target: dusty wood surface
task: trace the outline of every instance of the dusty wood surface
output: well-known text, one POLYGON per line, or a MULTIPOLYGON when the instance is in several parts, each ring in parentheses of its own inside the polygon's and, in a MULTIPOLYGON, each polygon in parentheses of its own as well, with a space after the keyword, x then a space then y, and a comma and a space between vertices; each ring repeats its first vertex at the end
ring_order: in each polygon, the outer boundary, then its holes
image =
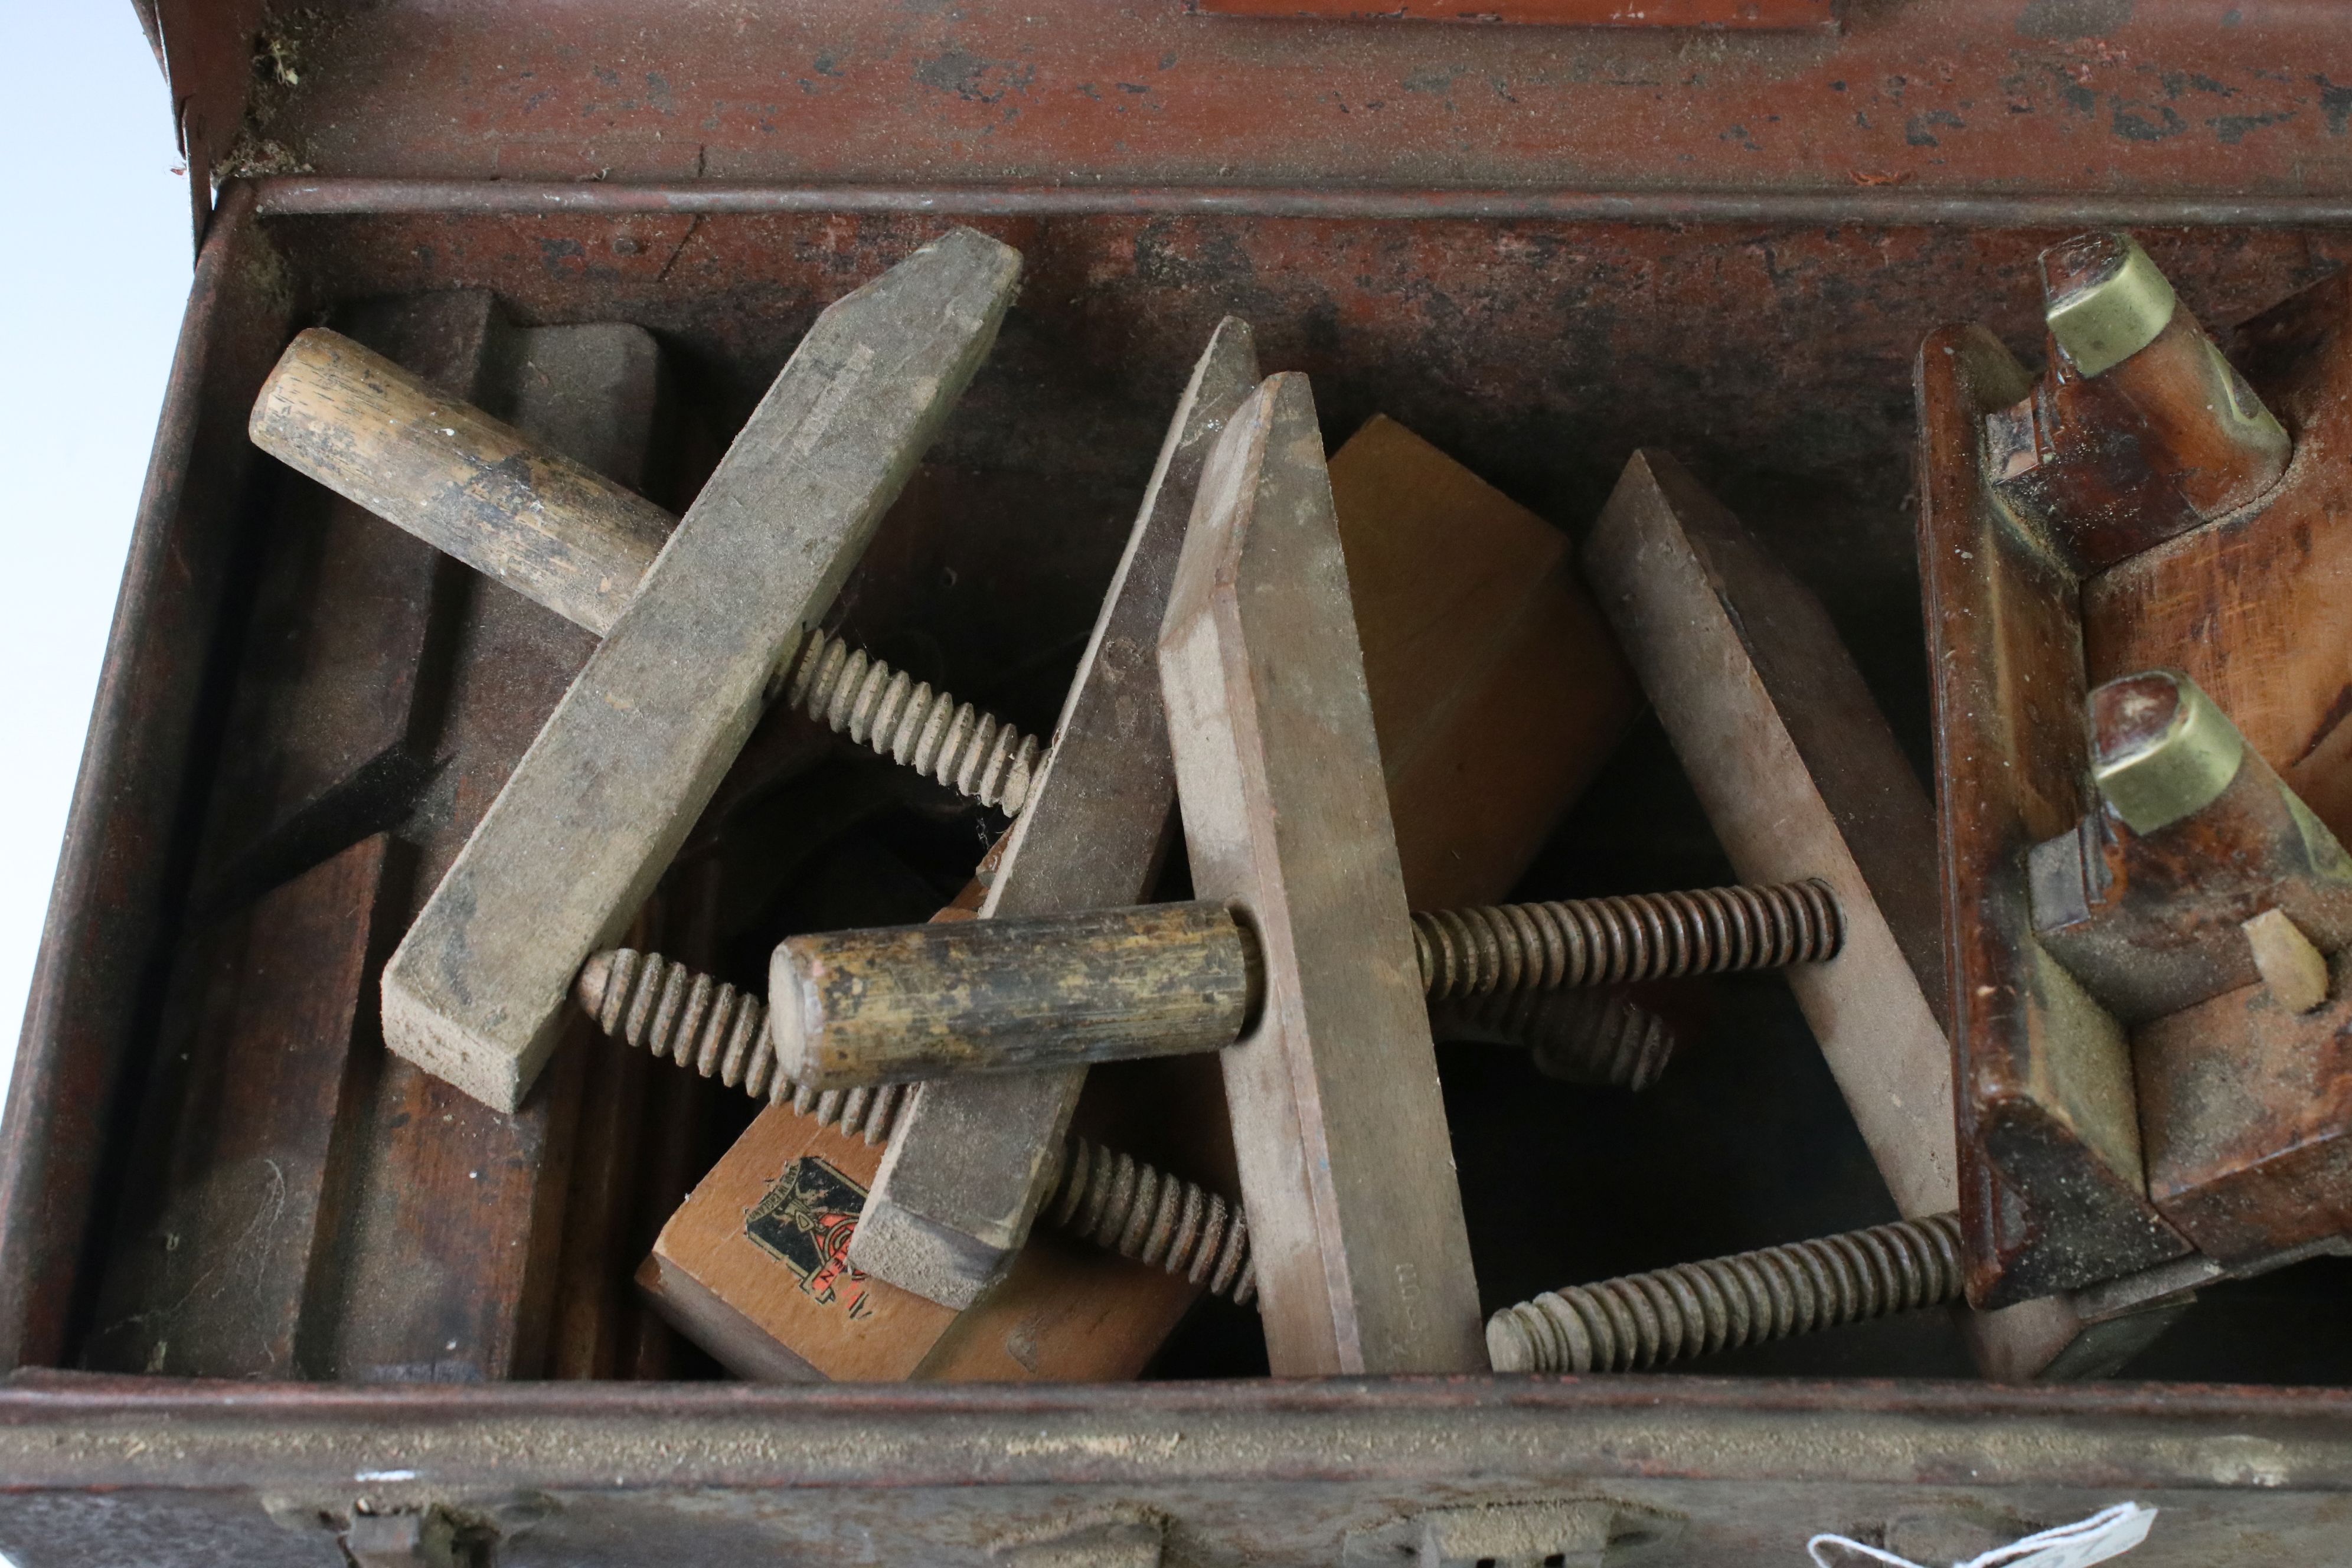
POLYGON ((971 231, 955 230, 821 315, 505 788, 385 970, 384 1033, 392 1049, 495 1107, 517 1107, 553 1048, 572 973, 587 953, 615 940, 683 838, 756 719, 767 687, 833 594, 992 340, 1018 270, 1017 254, 971 231))
MULTIPOLYGON (((1055 742, 1003 851, 982 915, 993 918, 1133 903, 1151 892, 1168 842, 1175 789, 1153 651, 1202 464, 1230 412, 1248 393, 1258 369, 1248 324, 1228 317, 1213 331, 1174 411, 1128 542, 1057 724, 1055 742)), ((903 1117, 856 1244, 860 1267, 932 1300, 965 1307, 1005 1271, 1026 1235, 1085 1079, 1082 1068, 926 1088, 903 1117)))
POLYGON ((2166 1216, 2202 1251, 2225 1264, 2241 1263, 2352 1231, 2352 1034, 2351 964, 2339 953, 2328 976, 2334 997, 2315 1011, 2298 1012, 2265 984, 2253 984, 2142 1026, 2134 1034, 2151 1197, 2166 1216))
POLYGON ((2247 741, 2340 838, 2352 837, 2352 348, 2344 330, 2352 310, 2352 282, 2339 276, 2314 286, 2240 328, 2232 342, 2252 384, 2295 435, 2296 459, 2279 487, 2238 513, 2195 530, 2090 578, 2083 591, 2084 655, 2093 682, 2167 666, 2183 669, 2229 714, 2247 741))
POLYGON ((205 933, 184 958, 173 1011, 181 1023, 142 1137, 155 1152, 112 1256, 85 1360, 95 1368, 197 1376, 296 1379, 322 1375, 315 1340, 329 1313, 319 1297, 334 1275, 335 1228, 343 1221, 344 1167, 353 1156, 354 1105, 372 1076, 363 984, 398 929, 403 880, 385 877, 392 840, 379 834, 272 891, 205 933))
POLYGON ((1329 475, 1405 885, 1418 910, 1490 902, 1518 879, 1565 810, 1604 763, 1641 706, 1639 693, 1613 637, 1579 578, 1569 538, 1402 425, 1376 416, 1329 458, 1329 475))
POLYGON ((1846 941, 1837 959, 1790 971, 1790 982, 1899 1211, 1908 1217, 1948 1212, 1958 1203, 1949 1050, 1940 1022, 1944 985, 1934 887, 1922 872, 1933 858, 1934 828, 1928 800, 1820 604, 1668 455, 1643 451, 1632 460, 1585 550, 1588 574, 1738 874, 1751 885, 1819 876, 1829 883, 1845 917, 1846 941))
POLYGON ((1234 1041, 1252 1010, 1255 948, 1223 905, 1194 901, 805 935, 779 943, 770 967, 770 1018, 779 1069, 793 1081, 821 1089, 1216 1050, 1234 1041))
MULTIPOLYGON (((785 1104, 766 1108, 667 1218, 638 1277, 640 1288, 668 1321, 739 1374, 766 1382, 869 1376, 1003 1381, 1126 1378, 1138 1374, 1195 1300, 1199 1289, 1185 1279, 1061 1237, 1033 1236, 982 1304, 964 1310, 942 1306, 857 1270, 846 1257, 884 1152, 866 1138, 832 1130, 785 1104), (794 1184, 843 1201, 829 1221, 778 1186, 795 1161, 822 1161, 847 1180, 845 1187, 811 1165, 802 1165, 794 1184)), ((977 879, 931 923, 970 927, 986 894, 977 879)))
MULTIPOLYGON (((291 342, 253 408, 248 431, 257 446, 365 509, 601 636, 609 631, 667 538, 672 521, 663 510, 589 466, 547 449, 473 405, 468 388, 444 392, 350 339, 326 329, 310 329, 291 342)), ((649 363, 656 344, 641 329, 618 329, 649 363)))
POLYGON ((1304 376, 1272 377, 1234 416, 1204 469, 1160 647, 1162 685, 1196 892, 1236 902, 1263 942, 1266 996, 1259 1027, 1223 1058, 1244 1202, 1252 1216, 1270 1364, 1276 1374, 1467 1370, 1485 1364, 1478 1302, 1341 549, 1313 402, 1304 376))
POLYGON ((2275 1002, 2287 1012, 2299 1014, 2312 1012, 2327 1002, 2331 986, 2325 954, 2284 910, 2273 908, 2240 923, 2257 972, 2275 1002))
POLYGON ((2147 1204, 2133 1075, 2122 1028, 2032 936, 2026 860, 2032 846, 2074 829, 2085 807, 2084 678, 2074 577, 2047 537, 1994 505, 1980 465, 1979 422, 2025 395, 2025 373, 1986 331, 1953 327, 1929 335, 1918 356, 1921 508, 1918 536, 1935 705, 1939 840, 1960 1143, 1963 1216, 1972 1253, 1969 1300, 1986 1309, 2125 1274, 2181 1254, 2188 1245, 2147 1204))

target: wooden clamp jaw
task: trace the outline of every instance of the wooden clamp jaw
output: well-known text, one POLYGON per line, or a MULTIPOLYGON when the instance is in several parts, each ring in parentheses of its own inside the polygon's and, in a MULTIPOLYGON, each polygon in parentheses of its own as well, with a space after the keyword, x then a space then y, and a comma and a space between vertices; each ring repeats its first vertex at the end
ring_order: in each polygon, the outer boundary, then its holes
POLYGON ((1265 966, 1265 1001, 1256 1029, 1222 1057, 1271 1365, 1277 1375, 1474 1370, 1486 1365, 1477 1296, 1340 542, 1312 397, 1303 375, 1274 376, 1234 416, 1204 469, 1160 644, 1162 686, 1195 888, 1202 898, 1229 900, 1259 935, 1265 966))
MULTIPOLYGON (((1833 888, 1848 927, 1845 946, 1834 962, 1790 972, 1791 985, 1898 1209, 1914 1219, 1960 1207, 1972 1161, 1954 1134, 1954 1082, 1937 889, 1919 872, 1936 855, 1931 805, 1821 604, 1666 453, 1643 451, 1631 461, 1585 550, 1590 575, 1736 870, 1748 881, 1786 877, 1801 867, 1833 888)), ((2132 1345, 2067 1313, 1970 1312, 1961 1325, 1972 1354, 1988 1375, 2005 1379, 2095 1373, 2132 1345)))
POLYGON ((552 1051, 580 963, 619 936, 714 793, 807 626, 820 620, 863 547, 992 344, 1019 274, 1019 254, 975 231, 957 229, 825 310, 805 337, 523 759, 383 972, 383 1034, 389 1048, 493 1107, 517 1109, 552 1051))
POLYGON ((1748 883, 1818 875, 1832 888, 1846 924, 1845 943, 1834 962, 1790 971, 1790 984, 1898 1209, 1908 1218, 1949 1212, 1959 1190, 1951 1142, 1949 1064, 1941 1023, 1935 899, 1917 873, 1931 852, 1931 819, 1925 794, 1822 606, 1667 453, 1644 450, 1631 459, 1585 549, 1588 574, 1737 872, 1748 883))
MULTIPOLYGON (((1176 784, 1150 654, 1191 511, 1194 483, 1214 438, 1257 376, 1254 340, 1246 322, 1228 317, 1216 329, 1179 402, 1120 563, 1064 708, 1054 745, 980 911, 985 921, 1128 904, 1149 894, 1165 852, 1176 784)), ((883 1162, 850 1251, 856 1266, 943 1306, 968 1308, 1004 1277, 1021 1253, 1085 1079, 1085 1068, 1064 1066, 1045 1071, 934 1083, 918 1093, 883 1162)))
POLYGON ((1973 1301, 1992 1306, 2073 1291, 2080 1303, 2164 1301, 2201 1279, 2269 1267, 2344 1228, 2344 1104, 2330 1002, 2314 1011, 2315 957, 2346 936, 2341 834, 2352 802, 2341 699, 2352 574, 2352 477, 2335 455, 2352 437, 2352 348, 2341 338, 2348 295, 2341 279, 2317 285, 2239 331, 2249 377, 2211 370, 2218 354, 2183 310, 2146 311, 2103 353, 2066 341, 2075 258, 2053 253, 2053 369, 2039 384, 1981 328, 1945 328, 1926 340, 1918 363, 1922 574, 1928 619, 1959 1109, 1973 1301), (2106 488, 2019 484, 2014 411, 2084 376, 2132 393, 2121 413, 2082 403, 2078 441, 2051 460, 2095 468, 2106 488))

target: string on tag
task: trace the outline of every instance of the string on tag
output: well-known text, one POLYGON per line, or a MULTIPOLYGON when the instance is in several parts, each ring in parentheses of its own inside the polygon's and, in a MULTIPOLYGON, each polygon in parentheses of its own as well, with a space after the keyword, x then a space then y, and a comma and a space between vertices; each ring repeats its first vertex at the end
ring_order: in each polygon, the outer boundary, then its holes
MULTIPOLYGON (((2146 1540, 2158 1511, 2132 1501, 2111 1506, 2086 1519, 2038 1532, 1956 1564, 1950 1568, 2087 1568, 2132 1550, 2146 1540)), ((1839 1534, 1823 1532, 1810 1539, 1806 1548, 1815 1568, 1835 1568, 1822 1554, 1822 1548, 1834 1545, 1888 1568, 1928 1568, 1908 1559, 1839 1534)))

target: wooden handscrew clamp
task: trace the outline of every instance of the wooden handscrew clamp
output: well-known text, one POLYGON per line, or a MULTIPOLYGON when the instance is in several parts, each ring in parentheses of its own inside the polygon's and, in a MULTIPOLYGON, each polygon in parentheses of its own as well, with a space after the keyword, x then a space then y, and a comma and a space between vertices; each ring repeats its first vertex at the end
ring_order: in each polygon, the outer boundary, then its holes
MULTIPOLYGON (((1408 884, 1481 899, 1507 887, 1630 717, 1631 693, 1599 620, 1567 568, 1565 539, 1394 422, 1376 417, 1342 448, 1331 469, 1408 884), (1462 769, 1479 780, 1490 810, 1467 814, 1447 808, 1462 769), (1546 743, 1528 746, 1491 714, 1528 716, 1546 743)), ((1058 1120, 1069 1071, 924 1084, 914 1105, 950 1110, 929 1128, 910 1121, 893 1138, 899 1170, 924 1169, 922 1227, 908 1227, 917 1260, 944 1257, 950 1266, 913 1274, 961 1314, 929 1306, 878 1272, 865 1275, 867 1301, 893 1316, 893 1355, 921 1377, 1133 1376, 1174 1326, 1202 1285, 1102 1254, 1074 1253, 1049 1224, 1034 1237, 1004 1219, 1045 1202, 1049 1221, 1062 1212, 1049 1187, 1056 1162, 1016 1113, 1042 1104, 1058 1120)), ((854 1333, 812 1310, 801 1282, 747 1235, 743 1215, 811 1139, 804 1121, 779 1109, 765 1111, 675 1216, 644 1276, 676 1321, 736 1364, 830 1366, 879 1325, 863 1321, 854 1333)), ((1131 1100, 1133 1128, 1170 1127, 1169 1158, 1200 1172, 1223 1165, 1226 1113, 1213 1063, 1138 1065, 1091 1091, 1108 1136, 1131 1100)), ((1658 1018, 1611 992, 1587 992, 1596 1013, 1552 1020, 1539 1057, 1552 1070, 1585 1081, 1633 1083, 1655 1071, 1669 1044, 1658 1018)), ((1180 408, 1174 450, 1186 464, 1163 466, 1139 515, 1139 530, 1166 529, 1160 550, 1136 544, 1129 561, 1157 559, 1160 595, 1191 505, 1190 487, 1210 437, 1180 408)), ((1052 767, 1062 786, 1041 781, 1026 841, 1040 871, 1056 864, 1046 833, 1055 794, 1103 768, 1130 779, 1152 759, 1114 748, 1082 767, 1078 747, 1129 732, 1066 719, 1052 767)), ((799 1094, 821 1119, 831 1102, 871 1130, 879 1116, 898 1121, 910 1085, 799 1094)), ((695 1065, 721 1075, 747 1070, 764 1037, 746 1037, 736 1025, 694 1048, 695 1065)), ((1138 1174, 1134 1198, 1154 1218, 1136 1237, 1188 1237, 1200 1220, 1138 1174)), ((1131 618, 1122 601, 1141 589, 1131 563, 1107 595, 1106 629, 1131 618)), ((849 1260, 858 1268, 862 1238, 887 1194, 879 1184, 865 1199, 849 1260)), ((1247 338, 1221 329, 1203 366, 1227 361, 1247 338)), ((1143 662, 1153 699, 1139 711, 1157 721, 1157 669, 1143 662)), ((1162 741, 1155 775, 1172 795, 1172 775, 1162 741)), ((1073 693, 1073 712, 1107 710, 1073 693)), ((694 990, 673 974, 665 996, 694 990)), ((1234 377, 1234 400, 1248 393, 1247 374, 1234 377)), ((1118 650, 1116 632, 1090 645, 1118 650)))
POLYGON ((1944 328, 1923 344, 1918 369, 1923 493, 1918 547, 1927 600, 1962 1152, 1972 1170, 1961 1210, 1972 1254, 1969 1298, 1983 1307, 2050 1299, 2070 1313, 2178 1305, 2195 1284, 2341 1247, 2352 1207, 2346 1129, 2352 1083, 2333 1046, 2343 990, 2325 957, 2346 940, 2342 835, 2352 824, 2352 779, 2339 700, 2352 561, 2347 437, 2352 436, 2352 299, 2341 277, 2313 287, 2236 331, 2244 374, 2223 359, 2136 243, 2101 234, 2055 247, 2043 264, 2052 363, 2037 383, 1981 328, 1944 328))
MULTIPOLYGON (((654 955, 617 950, 594 955, 574 987, 582 1009, 613 1037, 740 1089, 771 1105, 666 1226, 638 1279, 674 1323, 743 1375, 772 1380, 904 1378, 1087 1380, 1133 1377, 1202 1289, 1247 1304, 1255 1294, 1247 1228, 1237 1207, 1211 1192, 1083 1138, 1068 1137, 1050 1155, 1043 1215, 1054 1235, 1036 1238, 994 1292, 968 1311, 942 1306, 859 1271, 846 1255, 867 1203, 883 1150, 909 1099, 900 1089, 821 1093, 773 1073, 772 1058, 752 1047, 766 1036, 759 1000, 654 955)), ((950 909, 940 923, 970 919, 970 908, 950 909)))
MULTIPOLYGON (((1573 576, 1564 538, 1395 422, 1376 417, 1342 448, 1330 468, 1402 862, 1412 889, 1474 903, 1499 896, 1520 874, 1559 814, 1597 769, 1633 715, 1633 691, 1605 630, 1573 576), (1487 810, 1465 814, 1454 805, 1464 776, 1480 779, 1487 810), (1526 731, 1495 722, 1496 710, 1515 713, 1526 731), (1543 745, 1521 744, 1522 732, 1543 734, 1543 745)), ((1076 1076, 1067 1069, 1033 1076, 942 1082, 922 1092, 882 1174, 852 1251, 861 1268, 952 1305, 975 1301, 1017 1257, 1076 1076)), ((1129 560, 1156 563, 1150 574, 1124 569, 1106 604, 1102 626, 1127 628, 1113 637, 1098 628, 1057 732, 1055 767, 1081 781, 1096 771, 1130 784, 1106 800, 1140 799, 1133 781, 1150 780, 1166 822, 1175 782, 1160 725, 1157 669, 1148 658, 1121 686, 1122 708, 1082 697, 1101 651, 1150 647, 1207 450, 1255 380, 1255 360, 1234 322, 1219 331, 1179 407, 1139 515, 1129 560), (1125 713, 1116 729, 1088 713, 1125 713), (1081 766, 1078 747, 1102 751, 1081 766)), ((1097 846, 1025 820, 1007 854, 1081 864, 1056 876, 1091 877, 1108 865, 1097 846)), ((1659 1034, 1655 1016, 1622 1008, 1612 1019, 1639 1019, 1649 1040, 1659 1034)), ((1129 902, 1137 894, 1095 896, 1093 903, 1129 902)))
POLYGON ((817 618, 992 341, 1018 273, 1018 254, 974 231, 957 230, 828 309, 813 327, 385 968, 383 1019, 387 1047, 492 1105, 518 1106, 552 1048, 573 975, 589 952, 610 943, 644 899, 750 730, 769 686, 817 618))
MULTIPOLYGON (((776 948, 770 968, 771 1029, 777 1072, 820 1089, 1224 1049, 1255 1024, 1265 994, 1262 942, 1227 905, 1194 900, 1025 919, 814 933, 790 938, 776 948)), ((1818 963, 1837 956, 1843 929, 1836 902, 1823 883, 1808 881, 1761 888, 1728 888, 1413 914, 1412 921, 1419 987, 1433 1003, 1818 963)))
MULTIPOLYGON (((391 362, 329 329, 311 328, 292 341, 257 398, 247 427, 252 440, 292 468, 600 637, 609 632, 677 523, 664 509, 472 406, 446 396, 391 362)), ((850 738, 983 804, 1017 815, 1025 802, 1041 749, 1035 738, 814 627, 772 696, 850 738)))

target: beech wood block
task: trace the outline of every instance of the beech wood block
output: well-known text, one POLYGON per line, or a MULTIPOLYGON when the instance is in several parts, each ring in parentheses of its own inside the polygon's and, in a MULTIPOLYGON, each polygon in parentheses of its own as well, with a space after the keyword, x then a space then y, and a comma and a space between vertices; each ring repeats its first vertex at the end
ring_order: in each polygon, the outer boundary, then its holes
MULTIPOLYGON (((666 510, 589 467, 567 458, 337 332, 317 327, 299 333, 284 353, 252 409, 247 430, 255 444, 301 473, 601 637, 608 634, 666 542, 675 521, 666 510)), ((640 331, 644 353, 655 344, 640 331)))
POLYGON ((819 616, 992 342, 1019 271, 1018 253, 971 230, 956 230, 827 309, 814 323, 447 874, 385 971, 383 1022, 388 1047, 490 1105, 517 1107, 552 1048, 572 975, 589 952, 612 944, 664 868, 756 720, 766 691, 819 616))
POLYGON ((1257 1029, 1222 1057, 1271 1365, 1277 1376, 1483 1369, 1483 1326, 1321 437, 1306 378, 1275 375, 1236 412, 1205 465, 1160 643, 1161 681, 1196 892, 1234 903, 1262 942, 1265 998, 1257 1029))
POLYGON ((1223 905, 1195 901, 836 932, 788 939, 776 949, 770 969, 770 1020, 779 1070, 793 1082, 822 1089, 1219 1049, 1234 1042, 1255 1008, 1256 949, 1223 905))
POLYGON ((665 1226, 637 1280, 666 1318, 739 1375, 761 1381, 843 1380, 1097 1381, 1137 1377, 1194 1300, 1198 1289, 1184 1279, 1056 1235, 1032 1237, 997 1291, 969 1311, 943 1306, 858 1270, 848 1255, 884 1152, 881 1149, 777 1104, 765 1109, 665 1226))
MULTIPOLYGON (((1246 322, 1226 317, 1213 333, 1175 409, 1128 542, 1062 710, 1054 744, 1003 848, 982 915, 983 921, 1129 904, 1148 896, 1163 863, 1176 793, 1153 651, 1202 464, 1223 423, 1257 379, 1254 341, 1246 322)), ((902 1116, 855 1242, 857 1266, 937 1302, 966 1307, 1003 1277, 1023 1247, 1084 1083, 1083 1066, 940 1082, 921 1089, 902 1116)))
POLYGON ((1397 422, 1375 416, 1331 457, 1328 469, 1402 868, 1414 908, 1438 910, 1494 902, 1517 882, 1565 811, 1608 760, 1641 708, 1641 695, 1612 634, 1578 574, 1570 538, 1397 422))
POLYGON ((1587 573, 1737 872, 1750 884, 1820 877, 1831 886, 1846 920, 1844 946, 1832 962, 1792 969, 1788 978, 1899 1211, 1907 1217, 1948 1212, 1958 1204, 1949 1047, 1942 1027, 1943 974, 1935 887, 1921 872, 1933 860, 1934 826, 1928 800, 1820 604, 1668 455, 1646 450, 1632 458, 1585 549, 1587 573))
POLYGON ((2044 525, 2000 503, 1984 471, 1980 432, 1987 417, 2024 396, 2030 378, 1995 338, 1979 327, 1953 327, 1928 335, 1917 362, 1921 504, 1918 540, 1935 711, 1935 749, 1964 1225, 1972 1255, 1969 1298, 1979 1309, 2004 1306, 2139 1271, 2186 1253, 2189 1245, 2148 1203, 2139 1112, 2125 1028, 2032 934, 2027 866, 2032 846, 2076 829, 2089 804, 2083 635, 2075 575, 2044 525))

